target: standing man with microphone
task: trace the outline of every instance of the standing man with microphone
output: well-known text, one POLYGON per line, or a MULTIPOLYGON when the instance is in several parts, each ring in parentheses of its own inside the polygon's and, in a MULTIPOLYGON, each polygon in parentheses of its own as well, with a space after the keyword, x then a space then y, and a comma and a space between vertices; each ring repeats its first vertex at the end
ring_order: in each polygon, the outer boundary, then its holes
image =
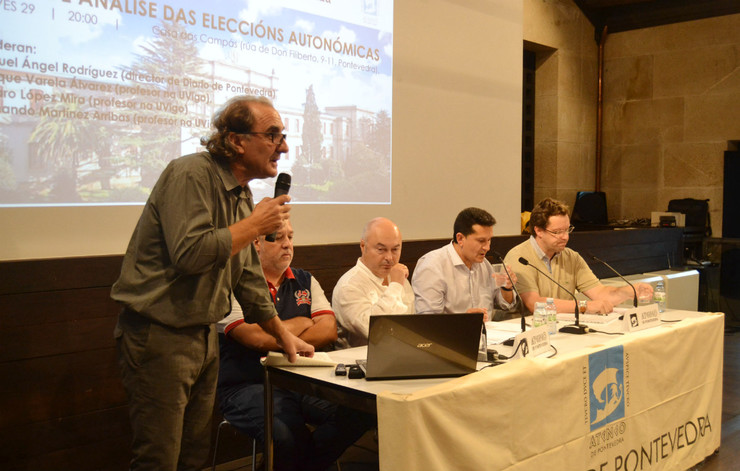
POLYGON ((289 216, 288 195, 264 199, 255 206, 248 183, 253 179, 273 177, 277 174, 277 161, 288 150, 281 117, 270 101, 264 98, 241 96, 230 100, 212 119, 215 130, 205 143, 206 151, 184 156, 170 162, 153 188, 124 255, 120 276, 113 286, 110 296, 123 307, 114 332, 123 385, 128 397, 130 420, 133 434, 131 470, 151 470, 202 469, 209 452, 218 367, 218 341, 216 324, 230 312, 232 293, 242 307, 245 321, 259 324, 295 362, 296 355, 313 356, 314 347, 290 332, 278 317, 252 241, 257 237, 277 231, 289 216))
MULTIPOLYGON (((549 297, 554 299, 558 312, 573 313, 577 307, 570 294, 579 291, 588 297, 586 313, 607 314, 613 311, 614 306, 633 297, 632 287, 628 285, 617 287, 602 285, 580 254, 566 247, 573 228, 570 223, 568 206, 557 200, 546 198, 536 205, 530 216, 530 225, 531 237, 526 241, 512 248, 505 257, 505 262, 512 266, 517 275, 517 288, 524 304, 531 313, 536 302, 544 302, 549 297), (545 273, 550 273, 552 280, 539 272, 535 267, 545 273), (520 258, 524 259, 531 268, 519 261, 520 258), (552 281, 556 280, 562 287, 552 281)), ((637 283, 635 287, 640 297, 652 295, 652 287, 645 283, 637 283)))

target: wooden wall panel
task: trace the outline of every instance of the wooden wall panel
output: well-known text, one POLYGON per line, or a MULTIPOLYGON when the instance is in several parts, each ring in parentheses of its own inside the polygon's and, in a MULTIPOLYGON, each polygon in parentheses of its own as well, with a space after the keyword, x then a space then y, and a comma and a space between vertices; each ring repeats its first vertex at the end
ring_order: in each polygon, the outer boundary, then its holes
POLYGON ((13 458, 3 463, 3 469, 32 469, 36 470, 69 469, 90 470, 111 467, 111 461, 116 469, 127 469, 126 464, 130 458, 129 448, 131 438, 126 405, 51 421, 36 422, 0 430, 0 442, 13 452, 13 458), (86 451, 87 455, 75 457, 83 447, 86 451), (61 466, 59 459, 67 460, 69 465, 61 466))
POLYGON ((46 323, 58 323, 110 317, 118 313, 119 308, 110 298, 110 285, 101 287, 83 287, 67 290, 49 290, 12 294, 0 295, 0 313, 14 313, 14 315, 5 315, 0 329, 15 327, 33 328, 46 323))
POLYGON ((77 257, 50 259, 11 261, 0 262, 2 269, 0 273, 0 295, 33 292, 111 286, 120 273, 122 255, 112 255, 111 256, 77 257))
POLYGON ((0 345, 4 345, 0 352, 0 362, 12 359, 26 359, 106 348, 110 348, 114 346, 113 332, 116 322, 115 314, 109 313, 106 317, 86 318, 61 322, 44 322, 29 326, 19 326, 0 329, 0 345))
POLYGON ((43 446, 39 445, 39 452, 24 459, 13 459, 3 466, 3 471, 35 471, 46 470, 61 471, 65 470, 74 471, 124 471, 128 469, 130 459, 130 433, 128 436, 108 437, 101 437, 93 441, 83 442, 71 447, 47 453, 43 452, 43 446))
POLYGON ((0 363, 0 376, 2 383, 0 390, 0 403, 3 411, 0 417, 0 431, 8 427, 37 422, 49 421, 119 406, 126 403, 113 347, 112 348, 16 361, 7 361, 0 363))

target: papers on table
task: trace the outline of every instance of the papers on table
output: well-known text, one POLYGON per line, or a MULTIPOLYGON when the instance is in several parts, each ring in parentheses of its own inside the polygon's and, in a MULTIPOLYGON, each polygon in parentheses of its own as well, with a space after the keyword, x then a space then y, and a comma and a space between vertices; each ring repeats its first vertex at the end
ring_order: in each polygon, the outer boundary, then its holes
POLYGON ((489 346, 500 344, 509 339, 514 337, 521 332, 521 325, 519 322, 515 323, 511 322, 487 322, 486 324, 487 342, 489 346))

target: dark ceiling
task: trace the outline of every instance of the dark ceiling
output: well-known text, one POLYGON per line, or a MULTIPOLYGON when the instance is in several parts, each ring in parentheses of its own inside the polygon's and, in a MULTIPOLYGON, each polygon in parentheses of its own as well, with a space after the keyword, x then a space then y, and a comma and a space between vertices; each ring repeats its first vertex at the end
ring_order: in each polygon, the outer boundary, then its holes
POLYGON ((731 14, 740 13, 740 0, 573 0, 594 26, 598 38, 606 25, 608 34, 624 31, 731 14))

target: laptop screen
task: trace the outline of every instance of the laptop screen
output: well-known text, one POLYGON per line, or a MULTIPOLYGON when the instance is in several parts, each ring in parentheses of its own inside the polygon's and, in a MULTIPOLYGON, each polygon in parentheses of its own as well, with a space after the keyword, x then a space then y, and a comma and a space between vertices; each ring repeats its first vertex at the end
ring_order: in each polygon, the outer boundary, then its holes
POLYGON ((482 313, 466 313, 462 314, 422 314, 400 315, 379 315, 370 317, 367 360, 365 373, 367 379, 393 379, 461 376, 476 371, 477 358, 483 320, 482 313))

